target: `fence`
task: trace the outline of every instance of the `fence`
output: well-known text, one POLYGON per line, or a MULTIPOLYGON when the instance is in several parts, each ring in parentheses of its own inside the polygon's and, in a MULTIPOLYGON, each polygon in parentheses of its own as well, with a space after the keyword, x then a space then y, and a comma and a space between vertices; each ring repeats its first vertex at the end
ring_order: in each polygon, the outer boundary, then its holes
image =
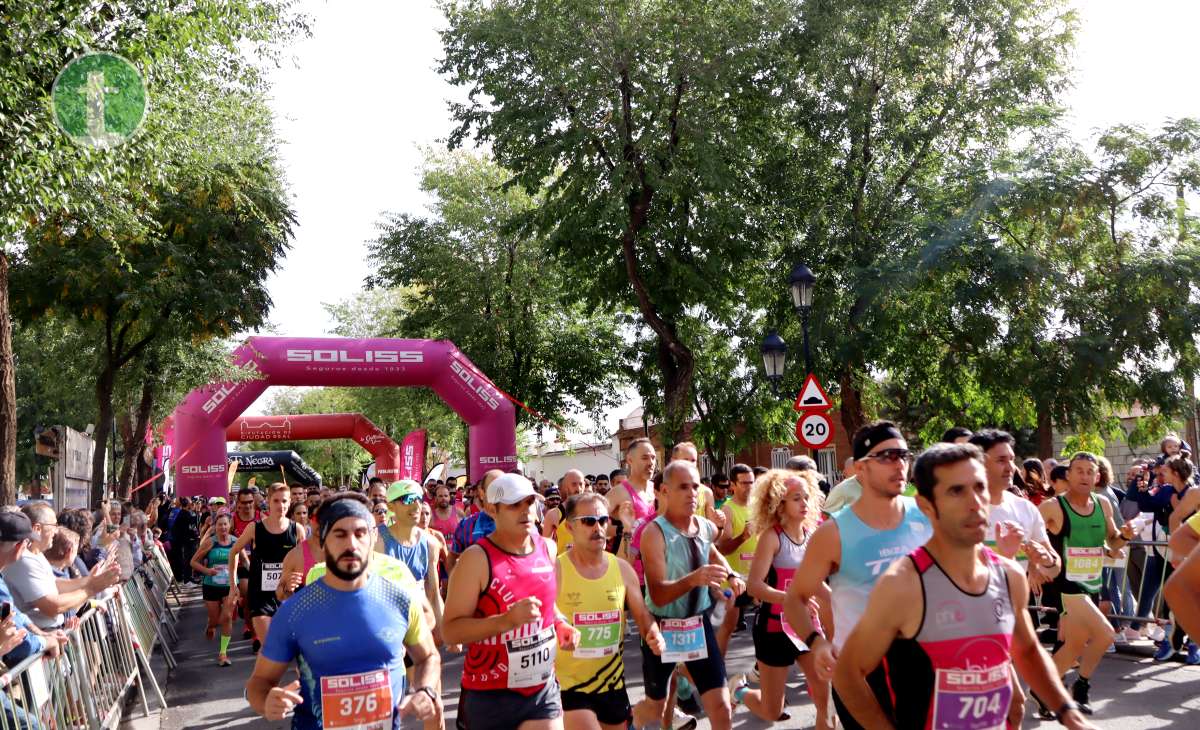
POLYGON ((175 614, 169 605, 168 596, 180 601, 165 556, 155 548, 150 548, 145 560, 130 579, 102 599, 81 617, 79 626, 69 634, 69 640, 56 656, 36 653, 0 675, 0 730, 96 730, 119 725, 128 691, 136 686, 144 714, 150 714, 145 685, 151 688, 161 710, 167 706, 150 666, 150 657, 157 644, 172 667, 176 664, 167 642, 175 639, 175 614))

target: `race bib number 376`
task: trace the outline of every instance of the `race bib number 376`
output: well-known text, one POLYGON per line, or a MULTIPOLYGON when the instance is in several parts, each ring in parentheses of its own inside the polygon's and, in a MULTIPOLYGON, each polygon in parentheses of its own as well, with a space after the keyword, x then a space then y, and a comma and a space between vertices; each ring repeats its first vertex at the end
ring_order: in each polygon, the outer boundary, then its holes
POLYGON ((321 677, 321 704, 323 727, 339 730, 392 730, 393 705, 389 672, 385 669, 361 673, 321 677))

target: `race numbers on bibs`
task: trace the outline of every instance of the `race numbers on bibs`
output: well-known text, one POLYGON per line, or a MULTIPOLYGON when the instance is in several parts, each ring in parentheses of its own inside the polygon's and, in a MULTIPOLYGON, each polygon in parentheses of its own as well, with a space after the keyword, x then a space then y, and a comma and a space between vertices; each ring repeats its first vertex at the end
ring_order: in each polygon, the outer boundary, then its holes
POLYGON ((661 661, 665 664, 693 661, 708 658, 708 651, 702 618, 698 616, 681 619, 659 619, 659 625, 666 647, 661 656, 661 661))
POLYGON ((572 623, 580 633, 580 638, 573 655, 577 658, 601 658, 614 655, 619 649, 623 636, 621 614, 619 610, 597 612, 578 612, 574 614, 572 623))
POLYGON ((219 586, 229 586, 229 581, 228 564, 221 564, 216 567, 217 573, 212 576, 212 584, 219 586))
POLYGON ((938 669, 936 675, 932 727, 947 730, 1004 730, 1012 694, 1010 672, 1008 662, 983 669, 938 669))
POLYGON ((262 562, 261 579, 261 591, 275 591, 279 584, 282 576, 282 562, 276 562, 270 563, 262 562))
POLYGON ((361 673, 321 677, 321 707, 323 728, 365 730, 392 730, 393 703, 389 672, 386 668, 361 673))
POLYGON ((1100 580, 1104 559, 1104 549, 1100 547, 1067 547, 1066 579, 1078 583, 1094 582, 1100 580))
POLYGON ((546 627, 535 635, 507 640, 509 662, 508 689, 518 689, 536 687, 550 681, 553 676, 556 641, 554 627, 546 627))

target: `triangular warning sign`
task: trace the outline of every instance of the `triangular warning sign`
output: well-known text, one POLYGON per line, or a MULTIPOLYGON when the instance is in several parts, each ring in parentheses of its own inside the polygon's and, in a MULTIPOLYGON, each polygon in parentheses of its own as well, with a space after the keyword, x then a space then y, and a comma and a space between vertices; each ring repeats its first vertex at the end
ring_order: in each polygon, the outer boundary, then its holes
POLYGON ((807 377, 793 406, 795 411, 816 410, 828 409, 832 406, 829 398, 820 383, 811 372, 807 377))

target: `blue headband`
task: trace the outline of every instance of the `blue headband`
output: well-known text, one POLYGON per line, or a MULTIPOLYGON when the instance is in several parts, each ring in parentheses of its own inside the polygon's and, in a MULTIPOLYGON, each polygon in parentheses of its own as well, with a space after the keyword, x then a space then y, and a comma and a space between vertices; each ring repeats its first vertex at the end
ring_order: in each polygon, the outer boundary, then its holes
POLYGON ((336 522, 347 517, 357 517, 362 519, 370 525, 374 525, 374 518, 366 506, 354 499, 347 498, 337 500, 322 506, 318 516, 320 542, 323 546, 328 533, 336 522))

